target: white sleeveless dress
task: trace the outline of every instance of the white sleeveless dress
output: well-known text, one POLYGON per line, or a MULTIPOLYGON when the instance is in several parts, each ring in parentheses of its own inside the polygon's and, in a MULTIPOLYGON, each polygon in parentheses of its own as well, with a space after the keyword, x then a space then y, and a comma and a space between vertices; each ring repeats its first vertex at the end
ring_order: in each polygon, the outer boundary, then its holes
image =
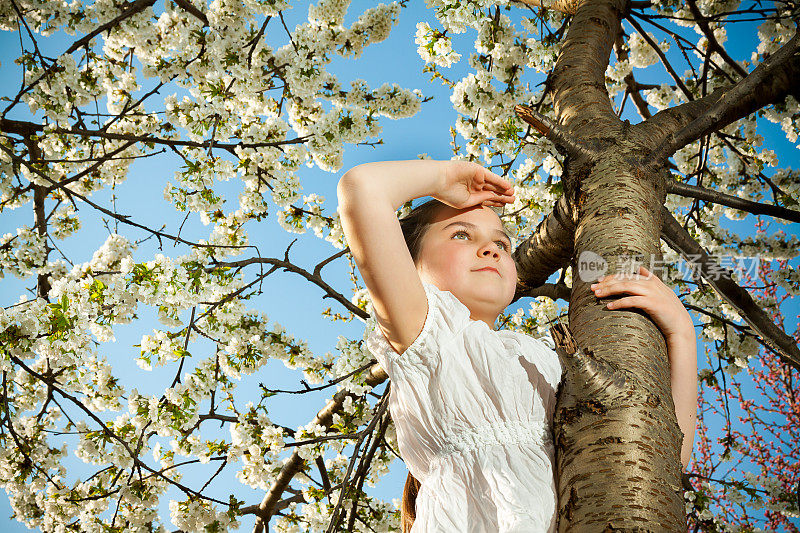
POLYGON ((556 388, 561 379, 562 370, 552 340, 547 337, 536 339, 525 334, 506 330, 494 331, 484 322, 470 319, 470 310, 452 294, 429 283, 423 283, 428 302, 428 309, 422 332, 401 355, 393 349, 378 326, 371 303, 364 337, 367 347, 391 379, 389 408, 395 425, 399 450, 409 471, 422 484, 416 502, 416 517, 412 533, 543 533, 556 531, 556 497, 553 469, 554 451, 551 431, 556 388))

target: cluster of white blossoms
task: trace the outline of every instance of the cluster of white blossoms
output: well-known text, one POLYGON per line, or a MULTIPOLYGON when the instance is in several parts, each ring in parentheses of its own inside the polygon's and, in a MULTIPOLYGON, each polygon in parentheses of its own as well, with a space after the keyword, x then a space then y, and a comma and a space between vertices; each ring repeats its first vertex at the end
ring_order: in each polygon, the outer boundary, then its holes
POLYGON ((226 531, 230 528, 235 528, 239 525, 235 518, 231 518, 228 513, 221 511, 215 511, 214 506, 208 502, 198 499, 184 501, 170 500, 169 507, 172 524, 184 531, 201 531, 205 530, 226 531))
POLYGON ((771 106, 763 111, 764 117, 774 123, 779 123, 789 142, 797 142, 800 131, 800 105, 793 95, 789 95, 783 103, 779 106, 771 106))
MULTIPOLYGON (((171 1, 144 8, 95 36, 88 48, 58 57, 52 68, 43 67, 33 53, 20 58, 26 83, 45 77, 24 93, 21 102, 47 124, 35 139, 44 163, 33 168, 13 162, 5 149, 28 161, 31 156, 4 136, 0 140, 0 195, 5 210, 30 204, 33 191, 18 192, 17 176, 44 188, 79 174, 47 198, 62 202, 48 222, 48 235, 60 240, 77 233, 82 227, 70 192, 88 196, 125 182, 133 159, 172 149, 183 163, 161 194, 176 210, 195 214, 209 229, 208 238, 188 255, 134 262, 135 244, 113 233, 85 263, 48 259, 45 237, 28 225, 0 236, 0 277, 49 275, 49 300, 20 298, 19 304, 0 310, 0 334, 6 336, 0 362, 13 406, 9 422, 26 446, 0 448, 0 478, 18 518, 30 527, 52 530, 77 521, 83 531, 100 531, 123 523, 134 532, 160 528, 157 508, 171 484, 183 478, 175 456, 205 464, 226 459, 243 484, 266 491, 286 465, 286 430, 272 422, 263 406, 240 409, 235 394, 238 382, 276 358, 314 384, 349 373, 373 360, 363 343, 338 336, 335 354, 319 354, 234 296, 247 285, 240 273, 206 270, 210 261, 241 254, 250 240, 247 223, 272 214, 288 233, 312 232, 342 250, 346 245, 338 213, 327 214, 325 196, 303 190, 303 166, 338 172, 347 146, 368 141, 381 133, 381 120, 411 117, 420 110, 423 93, 388 82, 373 88, 362 78, 343 84, 328 68, 334 60, 359 57, 368 45, 385 40, 399 18, 402 1, 370 7, 345 26, 350 0, 322 0, 309 6, 307 20, 285 33, 278 26, 288 0, 191 0, 208 23, 171 1), (142 370, 172 370, 187 361, 186 370, 173 385, 154 395, 127 388, 96 343, 114 342, 114 329, 135 319, 142 306, 152 306, 162 327, 141 336, 135 359, 142 370), (214 440, 202 431, 212 396, 227 431, 214 440), (64 459, 70 455, 99 470, 85 479, 68 478, 64 459), (227 211, 218 182, 244 183, 235 210, 227 211), (76 111, 104 101, 106 110, 91 127, 75 122, 76 111), (129 483, 135 460, 146 466, 165 472, 129 483), (204 338, 215 341, 217 353, 200 355, 192 343, 204 338), (103 130, 97 137, 62 132, 76 126, 103 130), (48 435, 66 429, 76 434, 68 446, 48 435), (65 397, 53 392, 37 376, 54 376, 65 397), (197 316, 190 330, 185 319, 193 308, 197 316), (64 413, 50 398, 66 404, 64 413)), ((454 129, 467 143, 456 158, 474 158, 489 164, 512 154, 520 159, 508 169, 518 197, 503 222, 528 236, 561 193, 562 156, 544 136, 519 140, 528 127, 513 112, 514 105, 542 101, 541 112, 551 114, 552 101, 522 77, 551 71, 562 43, 540 36, 537 18, 520 17, 517 28, 500 0, 428 0, 442 29, 419 22, 415 38, 421 60, 434 67, 463 67, 451 35, 474 31, 474 49, 453 87, 450 103, 459 115, 454 129)), ((776 154, 764 147, 753 116, 725 127, 730 146, 713 137, 703 157, 715 180, 709 186, 743 198, 760 199, 762 184, 748 178, 773 166, 772 182, 791 199, 800 192, 796 173, 776 168, 776 154)), ((16 0, 33 32, 84 35, 117 18, 128 5, 116 1, 16 0)), ((718 226, 723 215, 735 220, 742 213, 721 206, 704 207, 696 214, 715 234, 690 225, 689 232, 711 253, 730 251, 781 260, 796 258, 798 239, 780 232, 744 240, 718 226)), ((272 524, 276 531, 325 530, 339 493, 323 498, 306 473, 299 473, 305 502, 293 502, 272 524)), ((225 530, 238 526, 232 513, 199 497, 169 502, 172 525, 186 531, 225 530)), ((628 58, 608 67, 606 80, 612 97, 625 89, 625 75, 658 63, 658 55, 641 35, 633 31, 624 45, 628 58)), ((754 340, 699 314, 703 341, 729 339, 728 374, 744 369, 760 349, 754 340)), ((374 416, 367 402, 347 397, 330 430, 312 421, 297 428, 295 441, 359 429, 374 416)), ((511 315, 507 327, 540 337, 564 308, 543 297, 511 315)), ((347 470, 346 439, 333 439, 292 449, 311 463, 330 449, 335 455, 324 458, 332 484, 341 483, 347 470)), ((795 31, 785 20, 762 23, 753 63, 787 43, 795 31)), ((791 97, 762 111, 795 143, 800 129, 798 101, 791 97)), ((737 321, 741 318, 711 290, 694 288, 685 301, 737 321)), ((397 506, 366 497, 374 530, 397 528, 397 506)), ((687 99, 669 83, 643 93, 657 111, 687 99)), ((688 176, 698 168, 699 141, 680 150, 673 157, 679 172, 688 176)), ((762 504, 794 517, 776 479, 751 479, 780 503, 762 504)), ((395 456, 380 446, 364 482, 371 487, 387 470, 395 456)), ((693 25, 688 7, 676 0, 655 2, 657 11, 678 16, 677 24, 693 25)), ((792 267, 775 272, 772 279, 790 294, 800 294, 800 277, 792 267)), ((0 29, 17 31, 17 13, 9 3, 0 3, 0 29)), ((738 0, 699 0, 698 7, 703 13, 737 8, 738 0)), ((370 391, 361 373, 336 384, 357 396, 370 391)), ((369 295, 365 289, 354 293, 352 303, 366 310, 369 295)), ((670 194, 667 206, 688 208, 690 200, 670 194)), ((710 45, 697 27, 697 58, 710 45)), ((396 450, 396 428, 390 422, 384 438, 396 450)), ((717 41, 726 41, 725 27, 710 20, 717 41)), ((543 16, 555 28, 564 16, 551 10, 543 16)), ((710 77, 708 92, 728 82, 720 76, 710 77)), ((736 75, 717 53, 710 57, 728 73, 736 75)), ((736 503, 744 496, 732 491, 727 498, 736 503)), ((677 284, 680 276, 671 272, 668 282, 677 284)), ((776 303, 767 299, 758 303, 768 309, 776 303)), ((705 508, 701 517, 718 520, 705 508)))
POLYGON ((676 91, 668 84, 661 84, 661 86, 657 88, 644 90, 642 91, 649 105, 660 111, 669 108, 674 103, 681 103, 678 91, 676 91))
MULTIPOLYGON (((355 341, 349 340, 342 336, 338 336, 336 347, 340 354, 335 361, 332 373, 335 376, 343 376, 363 366, 375 357, 367 350, 362 341, 355 341)), ((354 394, 359 395, 363 394, 372 389, 372 386, 365 384, 365 372, 363 371, 337 383, 337 390, 346 389, 354 394)))
MULTIPOLYGON (((700 520, 711 522, 716 531, 723 533, 734 533, 739 529, 728 524, 722 517, 716 515, 708 505, 708 499, 697 499, 698 493, 705 495, 711 494, 714 491, 709 483, 702 481, 700 492, 692 491, 684 491, 684 496, 685 508, 687 515, 692 513, 700 520), (697 505, 700 501, 704 501, 701 505, 697 505)), ((754 529, 754 532, 760 530, 754 529)))
POLYGON ((46 244, 45 236, 39 234, 35 227, 22 226, 16 229, 16 234, 10 233, 4 233, 0 239, 0 278, 8 272, 19 278, 27 277, 34 273, 45 262, 46 252, 45 248, 46 244))
MULTIPOLYGON (((630 64, 636 68, 645 68, 658 62, 659 58, 658 54, 648 41, 638 32, 632 32, 629 36, 627 43, 630 64)), ((658 48, 665 53, 669 50, 669 41, 659 41, 651 32, 646 32, 651 41, 657 44, 658 48)))
POLYGON ((418 46, 418 53, 423 60, 427 63, 432 63, 444 67, 449 67, 461 60, 461 55, 453 50, 451 39, 442 32, 432 29, 427 22, 420 22, 416 25, 417 30, 415 38, 415 42, 418 46))
POLYGON ((782 484, 781 480, 767 475, 757 475, 751 472, 744 472, 742 477, 754 487, 760 487, 765 493, 751 498, 747 505, 755 509, 766 509, 780 513, 789 518, 796 518, 800 517, 800 506, 796 500, 796 496, 794 493, 794 487, 790 486, 785 488, 782 484))

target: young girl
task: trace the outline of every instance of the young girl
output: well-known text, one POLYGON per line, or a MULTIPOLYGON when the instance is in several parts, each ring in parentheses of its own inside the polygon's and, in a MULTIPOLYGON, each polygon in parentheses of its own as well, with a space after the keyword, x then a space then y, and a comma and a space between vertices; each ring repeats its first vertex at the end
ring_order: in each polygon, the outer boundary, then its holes
MULTIPOLYGON (((391 380, 390 411, 396 427, 399 451, 409 471, 401 508, 403 532, 445 533, 552 532, 556 525, 556 496, 553 469, 554 451, 551 432, 556 389, 562 372, 552 340, 494 328, 497 317, 512 301, 518 281, 510 241, 497 214, 491 208, 516 201, 511 183, 477 164, 460 161, 416 160, 368 163, 346 171, 337 188, 341 221, 352 253, 372 300, 365 342, 391 380), (427 195, 435 199, 417 207, 400 222, 395 211, 406 202, 427 195)), ((695 338, 691 318, 673 292, 643 268, 635 279, 608 276, 592 287, 596 295, 634 294, 616 301, 616 308, 637 307, 647 312, 667 338, 676 411, 684 437, 682 456, 685 467, 691 452, 697 396, 695 338)))

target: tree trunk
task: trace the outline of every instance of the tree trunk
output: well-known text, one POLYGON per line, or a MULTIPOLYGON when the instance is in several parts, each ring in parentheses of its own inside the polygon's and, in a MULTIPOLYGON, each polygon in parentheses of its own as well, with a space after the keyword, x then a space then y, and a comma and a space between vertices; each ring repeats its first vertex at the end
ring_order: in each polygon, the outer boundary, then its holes
POLYGON ((609 299, 596 298, 588 286, 600 275, 632 271, 632 260, 650 268, 660 260, 661 207, 665 197, 664 172, 646 176, 632 163, 645 147, 627 130, 621 131, 622 138, 596 156, 593 161, 567 165, 568 194, 576 221, 575 250, 572 261, 573 281, 568 320, 576 342, 586 353, 564 358, 565 378, 560 390, 555 417, 556 456, 560 522, 558 531, 654 530, 663 531, 685 531, 686 521, 680 478, 680 452, 682 437, 673 406, 665 338, 646 314, 635 310, 610 310, 605 306, 609 299), (586 262, 599 257, 607 262, 607 270, 592 270, 586 262))
POLYGON ((539 115, 532 122, 567 154, 562 180, 575 232, 571 264, 573 276, 569 310, 569 326, 582 353, 571 354, 559 347, 565 372, 555 413, 556 470, 560 531, 686 531, 686 517, 682 494, 680 453, 682 438, 671 394, 669 365, 664 337, 647 315, 635 309, 608 310, 607 299, 597 299, 589 286, 599 275, 633 271, 631 260, 650 268, 660 260, 661 214, 668 176, 665 159, 643 166, 640 159, 654 150, 653 132, 618 120, 605 87, 604 73, 627 6, 621 0, 587 0, 575 2, 575 12, 551 76, 550 86, 557 123, 539 115), (589 267, 592 259, 600 262, 594 272, 589 267))

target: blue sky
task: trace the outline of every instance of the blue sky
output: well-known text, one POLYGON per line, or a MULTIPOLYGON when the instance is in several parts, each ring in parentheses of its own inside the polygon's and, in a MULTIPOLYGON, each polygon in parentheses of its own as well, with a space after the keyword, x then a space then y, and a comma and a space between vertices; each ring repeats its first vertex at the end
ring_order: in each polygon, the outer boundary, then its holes
MULTIPOLYGON (((449 129, 457 119, 449 100, 449 90, 439 82, 429 83, 414 43, 415 23, 425 20, 437 27, 431 11, 414 2, 400 14, 400 21, 387 41, 369 46, 358 60, 337 60, 330 68, 343 83, 360 77, 376 88, 386 81, 395 81, 404 87, 421 89, 426 96, 434 96, 414 118, 395 121, 382 119, 384 145, 376 147, 356 146, 346 150, 343 169, 335 174, 306 168, 299 172, 305 195, 314 192, 326 197, 326 213, 332 213, 336 206, 336 184, 343 171, 360 163, 377 160, 412 159, 422 152, 440 160, 451 157, 449 129)), ((265 312, 271 321, 281 323, 294 338, 306 340, 313 353, 334 352, 338 335, 353 339, 361 338, 364 324, 357 320, 345 324, 320 317, 321 310, 331 306, 334 312, 345 312, 332 301, 321 301, 322 291, 292 273, 277 272, 263 281, 264 295, 249 302, 249 307, 265 312)), ((184 218, 162 199, 162 190, 179 165, 175 156, 166 155, 135 162, 127 181, 116 189, 116 209, 155 229, 166 225, 165 231, 174 235, 184 218)), ((142 392, 158 393, 168 386, 174 375, 170 372, 144 372, 134 364, 141 335, 162 327, 148 308, 138 308, 139 322, 115 328, 116 342, 100 346, 123 377, 126 387, 136 386, 142 392)), ((268 218, 248 229, 252 240, 265 256, 282 257, 287 246, 297 237, 290 256, 294 263, 308 269, 339 250, 311 234, 299 235, 286 233, 277 223, 273 208, 268 218)), ((330 390, 301 396, 280 394, 269 399, 268 408, 273 421, 293 428, 307 423, 331 395, 330 390)), ((109 235, 100 217, 89 209, 81 209, 82 228, 76 236, 57 243, 66 256, 74 262, 86 262, 109 235)), ((257 402, 259 380, 273 388, 299 390, 301 374, 286 369, 280 361, 272 361, 256 375, 244 380, 238 392, 241 406, 250 398, 257 402)), ((19 34, 2 32, 0 36, 0 96, 14 95, 19 87, 20 68, 12 63, 19 49, 19 34)), ((212 488, 212 495, 226 499, 230 492, 248 504, 257 503, 264 493, 240 485, 233 476, 236 466, 226 469, 212 488)), ((390 473, 369 493, 386 500, 400 498, 407 471, 400 461, 393 462, 390 473)), ((138 261, 149 261, 156 252, 175 257, 188 251, 166 242, 160 251, 156 240, 151 239, 141 244, 133 258, 138 261)), ((345 293, 350 285, 346 260, 338 259, 323 270, 324 279, 345 293)), ((774 145, 783 166, 797 166, 797 150, 779 134, 764 135, 774 145)), ((3 215, 3 234, 34 220, 29 206, 3 215)), ((2 280, 4 297, 0 304, 6 306, 16 302, 17 295, 25 293, 25 283, 10 276, 2 280)), ((210 229, 191 216, 180 235, 191 240, 206 238, 210 229)), ((229 198, 224 210, 235 210, 240 183, 222 182, 217 190, 229 198)), ((68 47, 71 41, 58 36, 38 43, 52 57, 68 47)), ((749 27, 736 36, 734 50, 752 50, 757 40, 749 27)), ((456 49, 464 55, 458 71, 465 68, 473 32, 469 32, 456 38, 456 49)), ((304 6, 286 12, 287 25, 291 28, 307 13, 304 6)), ((350 24, 371 2, 354 1, 345 23, 350 24)), ((91 200, 109 208, 112 204, 112 190, 95 194, 91 200)), ((146 233, 121 226, 119 231, 131 240, 145 239, 146 233)), ((0 521, 12 514, 6 498, 0 497, 0 521)), ((163 516, 169 531, 167 505, 170 498, 181 496, 171 490, 163 500, 163 516)), ((189 348, 204 357, 209 353, 210 345, 197 342, 189 348)), ((23 525, 10 522, 4 531, 26 531, 23 525)), ((530 300, 524 299, 508 309, 528 308, 530 300)), ((250 530, 252 520, 242 520, 242 531, 250 530)), ((184 480, 189 484, 196 475, 188 471, 184 480)), ((787 324, 794 328, 795 318, 787 315, 787 324)), ((785 231, 797 231, 794 225, 779 227, 785 231)), ((625 114, 635 112, 629 101, 625 114)), ((275 42, 283 42, 283 35, 278 35, 275 42)), ((174 90, 170 89, 160 92, 165 96, 174 90)), ((374 392, 383 393, 384 384, 374 392)), ((8 118, 28 118, 20 114, 8 118)), ((70 465, 81 465, 72 458, 70 465)), ((630 121, 639 121, 631 114, 630 121)))

